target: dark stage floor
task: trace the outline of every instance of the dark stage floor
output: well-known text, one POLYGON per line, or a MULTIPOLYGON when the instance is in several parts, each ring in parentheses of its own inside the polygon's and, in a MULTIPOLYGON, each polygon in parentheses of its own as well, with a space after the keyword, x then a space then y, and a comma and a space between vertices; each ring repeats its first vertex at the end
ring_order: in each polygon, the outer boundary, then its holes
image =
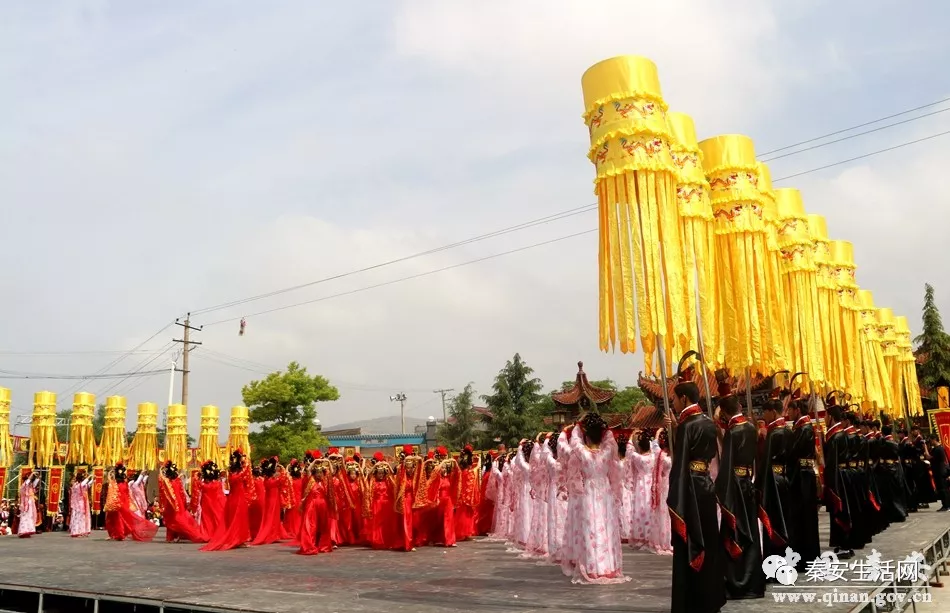
MULTIPOLYGON (((262 613, 339 612, 431 613, 445 611, 534 613, 538 611, 659 612, 669 608, 671 558, 626 550, 624 565, 633 582, 616 586, 573 586, 557 567, 520 559, 498 543, 483 541, 463 543, 452 549, 424 548, 412 553, 378 552, 362 549, 342 549, 328 555, 305 557, 295 555, 291 548, 278 545, 212 553, 198 552, 195 544, 109 542, 101 530, 88 539, 76 540, 63 533, 44 534, 30 539, 0 538, 0 589, 22 586, 152 599, 181 610, 193 606, 262 613)), ((950 523, 950 514, 918 513, 908 523, 892 526, 872 543, 887 559, 897 559, 932 542, 950 523)), ((756 613, 767 610, 788 613, 812 611, 816 605, 778 604, 768 594, 766 599, 728 603, 726 613, 756 613)), ((847 611, 854 605, 840 604, 822 610, 847 611)), ((827 542, 827 514, 822 514, 823 542, 827 542)))

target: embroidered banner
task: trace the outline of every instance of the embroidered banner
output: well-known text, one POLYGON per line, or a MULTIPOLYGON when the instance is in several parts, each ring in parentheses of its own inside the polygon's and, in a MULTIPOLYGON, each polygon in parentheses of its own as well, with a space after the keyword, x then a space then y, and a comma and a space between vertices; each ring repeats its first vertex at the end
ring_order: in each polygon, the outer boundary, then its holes
POLYGON ((7 467, 0 466, 0 495, 2 495, 5 490, 6 483, 7 479, 7 467))
POLYGON ((14 453, 27 453, 29 448, 29 437, 21 436, 13 435, 13 449, 14 453))
POLYGON ((61 466, 49 467, 47 478, 47 515, 55 517, 58 513, 62 492, 65 467, 61 466))
POLYGON ((102 494, 104 479, 104 467, 97 466, 92 468, 92 472, 93 480, 91 489, 92 503, 92 513, 97 514, 101 512, 102 494))
POLYGON ((950 448, 950 409, 939 409, 928 412, 931 423, 931 430, 939 435, 942 443, 950 448))
POLYGON ((21 466, 19 474, 19 484, 22 485, 25 480, 32 474, 33 468, 30 466, 21 466))

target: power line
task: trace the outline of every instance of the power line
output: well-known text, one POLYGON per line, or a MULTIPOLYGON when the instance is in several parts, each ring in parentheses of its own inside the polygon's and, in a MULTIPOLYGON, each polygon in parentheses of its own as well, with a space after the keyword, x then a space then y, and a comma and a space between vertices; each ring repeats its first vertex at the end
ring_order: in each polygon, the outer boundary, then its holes
POLYGON ((854 161, 874 156, 883 153, 891 151, 929 140, 945 135, 950 134, 950 130, 924 137, 872 152, 847 159, 783 177, 774 180, 775 182, 792 178, 804 175, 845 164, 854 161))
POLYGON ((155 350, 139 350, 135 351, 111 350, 103 350, 99 351, 93 350, 79 350, 75 351, 0 351, 0 356, 65 356, 88 355, 113 355, 117 354, 132 355, 138 354, 142 355, 146 354, 150 355, 159 352, 155 350))
POLYGON ((163 373, 167 373, 167 370, 159 370, 132 372, 123 373, 103 374, 71 375, 40 373, 27 373, 12 371, 0 370, 0 379, 33 379, 56 380, 79 380, 83 381, 101 379, 109 379, 132 376, 148 376, 163 373))
POLYGON ((322 283, 339 279, 440 252, 452 249, 472 243, 551 222, 567 218, 596 208, 597 204, 589 204, 518 224, 460 241, 362 268, 297 285, 221 304, 192 311, 192 315, 203 314, 294 291, 322 283))
MULTIPOLYGON (((597 209, 596 203, 577 207, 449 244, 362 268, 312 281, 192 311, 194 315, 204 314, 256 301, 373 270, 466 245, 502 235, 570 217, 597 209)), ((760 154, 764 156, 786 150, 890 119, 950 101, 950 97, 941 100, 889 115, 867 122, 832 132, 760 154)), ((833 144, 914 121, 948 111, 948 108, 884 126, 790 153, 761 160, 767 162, 788 157, 833 144)), ((826 166, 787 177, 799 176, 830 167, 826 166)), ((837 163, 837 165, 879 153, 876 152, 837 163)))
MULTIPOLYGON (((410 280, 435 274, 527 250, 599 231, 596 228, 567 235, 456 264, 443 267, 344 292, 260 311, 246 316, 251 317, 284 310, 346 296, 399 283, 410 280)), ((830 164, 821 166, 797 173, 774 179, 774 183, 809 174, 844 164, 915 144, 948 134, 950 130, 925 137, 830 164)), ((233 317, 212 322, 204 325, 211 326, 243 319, 241 317, 233 317)), ((581 208, 596 209, 597 205, 581 208)), ((577 209, 571 211, 584 212, 577 209)))
MULTIPOLYGON (((123 354, 99 370, 96 374, 100 374, 104 373, 124 359, 131 352, 139 350, 145 345, 153 339, 158 336, 171 326, 173 322, 169 322, 164 326, 145 340, 123 354)), ((85 380, 84 379, 60 392, 60 396, 71 394, 81 388, 85 380)))
MULTIPOLYGON (((167 342, 162 351, 151 358, 140 362, 133 370, 135 373, 143 370, 159 359, 168 355, 173 348, 173 341, 167 342)), ((111 391, 123 385, 129 379, 128 377, 114 383, 99 393, 98 395, 106 395, 111 391)), ((131 389, 140 385, 145 381, 140 379, 131 389)), ((126 395, 126 393, 121 393, 117 390, 116 395, 126 395)))
MULTIPOLYGON (((512 254, 547 245, 598 231, 597 228, 592 229, 540 242, 525 246, 437 269, 411 275, 397 279, 323 297, 261 311, 247 315, 251 317, 261 315, 296 307, 354 294, 434 274, 512 254)), ((208 327, 241 319, 241 317, 235 317, 215 321, 204 325, 208 327)))
POLYGON ((945 108, 916 117, 890 124, 837 139, 780 155, 766 158, 761 160, 763 162, 768 162, 792 156, 852 139, 908 123, 931 116, 950 111, 950 108, 945 108))
POLYGON ((761 153, 759 155, 764 156, 800 146, 806 144, 864 127, 927 108, 941 104, 950 101, 949 97, 933 102, 910 109, 876 119, 847 128, 842 129, 819 136, 788 145, 783 147, 761 153))

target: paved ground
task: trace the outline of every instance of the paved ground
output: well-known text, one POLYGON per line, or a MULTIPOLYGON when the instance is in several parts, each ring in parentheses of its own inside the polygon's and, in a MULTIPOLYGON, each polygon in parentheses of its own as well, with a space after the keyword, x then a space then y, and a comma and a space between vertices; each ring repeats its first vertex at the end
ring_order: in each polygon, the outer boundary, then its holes
MULTIPOLYGON (((543 611, 660 612, 669 609, 670 558, 629 551, 625 555, 625 570, 634 581, 620 586, 572 586, 556 567, 519 559, 501 544, 484 541, 464 543, 453 549, 425 548, 413 553, 377 552, 361 549, 341 549, 329 555, 309 557, 295 556, 292 549, 278 545, 212 553, 198 552, 195 544, 109 542, 102 531, 85 540, 75 540, 61 533, 45 534, 29 540, 0 538, 0 584, 34 586, 159 600, 186 609, 188 605, 226 608, 264 613, 341 612, 430 613, 448 611, 507 613, 531 613, 543 611)), ((910 522, 892 527, 873 542, 884 559, 897 559, 928 544, 950 525, 950 515, 930 512, 919 513, 910 522)), ((770 592, 765 599, 728 603, 723 613, 806 613, 817 605, 776 603, 770 592)), ((848 612, 854 605, 839 603, 821 610, 848 612)), ((858 586, 838 582, 837 588, 853 590, 858 586)), ((823 541, 827 541, 827 527, 823 517, 823 541)), ((818 592, 828 592, 834 586, 825 584, 818 592)))

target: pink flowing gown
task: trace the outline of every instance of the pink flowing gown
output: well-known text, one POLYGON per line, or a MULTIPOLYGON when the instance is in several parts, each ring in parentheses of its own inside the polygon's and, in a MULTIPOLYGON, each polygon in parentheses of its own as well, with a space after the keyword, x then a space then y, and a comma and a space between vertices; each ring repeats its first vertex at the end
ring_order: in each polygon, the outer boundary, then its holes
POLYGON ((70 488, 70 508, 69 523, 70 535, 73 537, 81 537, 89 535, 91 531, 91 515, 89 502, 88 491, 92 478, 88 478, 83 481, 73 483, 70 488))
POLYGON ((640 454, 632 444, 627 456, 633 488, 631 504, 630 531, 628 538, 629 545, 635 549, 648 548, 655 518, 651 505, 654 471, 656 456, 651 452, 640 454))
POLYGON ((605 432, 599 448, 595 449, 588 448, 581 439, 580 428, 574 428, 571 440, 571 453, 568 464, 567 482, 570 492, 570 502, 566 536, 566 547, 570 548, 573 562, 562 562, 562 571, 572 578, 572 583, 596 584, 610 584, 630 581, 629 577, 623 575, 619 512, 621 508, 622 489, 616 441, 610 431, 605 432))
POLYGON ((17 534, 20 538, 28 538, 36 533, 37 519, 36 494, 35 488, 36 480, 31 476, 20 486, 19 493, 19 524, 17 534))

